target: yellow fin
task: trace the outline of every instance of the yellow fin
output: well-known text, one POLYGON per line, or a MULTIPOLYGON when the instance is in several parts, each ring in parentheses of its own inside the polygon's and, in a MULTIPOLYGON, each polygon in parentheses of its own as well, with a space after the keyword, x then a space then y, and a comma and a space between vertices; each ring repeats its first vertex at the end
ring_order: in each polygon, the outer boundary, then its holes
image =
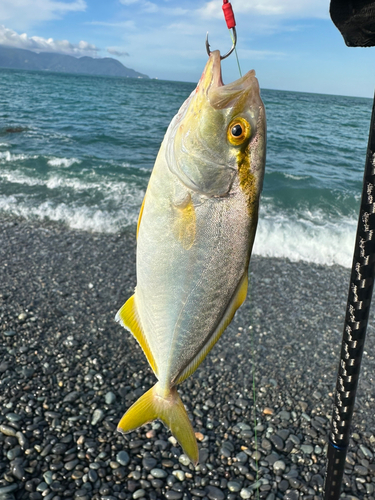
POLYGON ((179 396, 175 387, 168 391, 163 391, 158 383, 139 398, 129 409, 122 418, 118 425, 118 430, 125 433, 132 431, 143 425, 156 419, 160 419, 171 431, 174 436, 180 444, 184 452, 195 465, 198 463, 199 451, 193 428, 188 416, 185 408, 179 396))
POLYGON ((132 333, 135 338, 138 342, 142 349, 150 365, 156 376, 158 376, 158 372, 155 360, 152 354, 147 340, 144 334, 139 317, 136 305, 135 299, 135 295, 132 295, 116 314, 116 320, 132 333))
POLYGON ((246 298, 248 285, 248 271, 246 270, 226 311, 222 319, 216 329, 214 333, 208 341, 207 343, 189 364, 181 373, 174 384, 179 384, 191 375, 198 367, 213 347, 231 321, 237 309, 242 305, 246 298))
POLYGON ((175 207, 175 219, 173 229, 174 234, 175 238, 180 241, 184 249, 189 250, 193 245, 195 240, 196 232, 196 215, 194 205, 189 194, 188 202, 181 206, 175 207))
POLYGON ((139 214, 138 219, 137 225, 136 238, 138 238, 139 229, 143 213, 144 207, 147 191, 143 199, 139 214))

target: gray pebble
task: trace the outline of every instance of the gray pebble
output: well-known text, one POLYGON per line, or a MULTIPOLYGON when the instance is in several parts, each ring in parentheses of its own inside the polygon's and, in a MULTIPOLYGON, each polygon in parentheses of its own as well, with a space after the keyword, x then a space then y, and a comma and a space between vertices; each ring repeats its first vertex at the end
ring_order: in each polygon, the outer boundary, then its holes
POLYGON ((284 494, 284 500, 298 500, 299 498, 299 492, 296 490, 292 490, 284 494))
POLYGON ((48 488, 48 484, 46 482, 43 482, 39 483, 36 489, 37 491, 42 493, 43 492, 47 490, 48 488))
POLYGON ((154 478, 161 479, 167 477, 167 472, 162 469, 159 468, 155 468, 151 470, 150 473, 154 478))
POLYGON ((305 444, 300 446, 301 451, 303 451, 303 453, 309 455, 313 453, 314 449, 312 445, 305 445, 305 444))
POLYGON ((105 398, 105 403, 108 405, 113 404, 116 400, 116 395, 111 391, 110 391, 106 393, 105 398))
POLYGON ((240 497, 243 499, 247 499, 251 498, 252 494, 253 493, 251 489, 247 488, 242 488, 240 492, 240 497))
POLYGON ((175 470, 174 469, 173 474, 180 482, 183 482, 185 479, 185 472, 181 470, 175 470))
POLYGON ((142 461, 142 465, 144 469, 148 471, 152 469, 156 466, 157 462, 157 460, 151 457, 145 457, 142 461))
POLYGON ((239 492, 241 489, 241 484, 235 481, 229 481, 227 485, 229 491, 234 492, 239 492))
POLYGON ((366 476, 368 473, 368 468, 361 465, 355 465, 354 470, 357 473, 362 476, 366 476))
POLYGON ((206 487, 206 491, 207 497, 211 500, 224 500, 225 496, 223 491, 215 486, 209 485, 206 487))
POLYGON ((72 403, 76 401, 80 396, 80 392, 76 391, 72 391, 72 392, 68 394, 64 397, 63 402, 68 403, 72 403))
POLYGON ((278 489, 283 492, 284 492, 288 489, 289 485, 288 481, 284 479, 278 483, 278 489))
POLYGON ((178 459, 181 464, 185 466, 188 466, 190 464, 190 460, 188 456, 184 454, 181 454, 179 458, 178 459))
POLYGON ((8 451, 6 455, 9 461, 11 461, 20 456, 22 452, 20 446, 17 445, 17 446, 8 451))
POLYGON ((372 451, 371 451, 366 447, 364 445, 360 444, 359 446, 364 455, 367 459, 373 459, 374 455, 373 455, 372 451))
POLYGON ((264 450, 269 451, 271 451, 272 447, 272 446, 271 442, 267 439, 263 438, 261 442, 261 446, 264 450))
POLYGON ((169 490, 165 492, 165 495, 164 495, 167 500, 178 500, 182 498, 183 494, 182 492, 178 492, 173 490, 169 490))
POLYGON ((43 476, 44 479, 48 486, 49 485, 53 482, 53 472, 49 470, 44 473, 43 476))
POLYGON ((0 486, 0 495, 4 495, 10 493, 17 490, 18 489, 18 485, 16 484, 11 484, 8 486, 0 486))
POLYGON ((12 494, 14 493, 3 493, 5 494, 0 494, 0 500, 16 500, 14 495, 12 494))
POLYGON ((90 469, 87 475, 88 476, 88 480, 93 483, 98 479, 98 476, 95 470, 91 469, 90 469))
POLYGON ((11 463, 11 471, 12 475, 21 481, 23 481, 26 479, 24 467, 16 460, 12 462, 11 463))
POLYGON ((300 444, 300 439, 296 436, 292 434, 290 434, 288 439, 291 441, 292 441, 293 444, 298 445, 300 444))
POLYGON ((270 440, 276 449, 276 450, 280 451, 283 450, 284 446, 284 441, 277 435, 272 434, 269 439, 271 439, 270 440))
POLYGON ((5 424, 1 424, 0 427, 0 432, 8 436, 16 436, 16 432, 18 432, 14 428, 5 424))
POLYGON ((277 460, 273 465, 273 469, 277 475, 281 473, 285 470, 286 466, 285 462, 281 460, 277 460))
POLYGON ((17 431, 16 435, 19 444, 22 449, 26 449, 27 448, 29 443, 28 442, 27 438, 25 436, 21 431, 17 431))
POLYGON ((104 414, 103 410, 99 409, 95 409, 92 416, 91 425, 95 426, 97 424, 103 419, 104 415, 104 414))
POLYGON ((139 489, 135 491, 132 496, 133 499, 136 500, 144 497, 146 493, 144 489, 139 489))
POLYGON ((10 413, 6 414, 6 419, 11 422, 20 422, 18 421, 23 420, 23 417, 17 414, 13 413, 10 413))
POLYGON ((12 337, 16 335, 16 332, 12 330, 7 330, 9 331, 4 331, 4 333, 3 333, 5 337, 12 337))
POLYGON ((366 494, 368 495, 372 495, 374 491, 374 487, 373 483, 366 483, 365 486, 366 490, 366 494))
POLYGON ((78 459, 74 459, 74 460, 67 462, 66 462, 64 466, 66 470, 70 471, 72 470, 78 465, 79 461, 78 459))
POLYGON ((116 455, 116 461, 121 465, 126 466, 129 464, 130 460, 130 458, 127 452, 123 450, 116 455))
POLYGON ((281 420, 285 420, 286 421, 290 420, 290 416, 291 416, 289 411, 281 411, 278 415, 278 416, 281 420))
POLYGON ((299 474, 297 469, 290 469, 290 470, 282 476, 286 479, 297 478, 299 474))
POLYGON ((248 458, 247 454, 243 452, 241 452, 236 455, 236 461, 239 462, 243 463, 247 462, 248 458))

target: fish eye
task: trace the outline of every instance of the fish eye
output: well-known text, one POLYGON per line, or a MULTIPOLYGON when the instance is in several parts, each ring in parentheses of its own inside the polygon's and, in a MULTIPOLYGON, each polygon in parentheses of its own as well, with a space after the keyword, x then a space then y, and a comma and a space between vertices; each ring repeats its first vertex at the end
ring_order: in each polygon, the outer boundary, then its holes
POLYGON ((243 144, 244 141, 250 137, 251 133, 251 127, 248 121, 241 117, 237 117, 229 124, 227 132, 227 138, 231 144, 237 146, 243 144))
POLYGON ((241 136, 243 132, 242 128, 240 124, 237 124, 232 128, 231 133, 234 137, 237 137, 241 136))

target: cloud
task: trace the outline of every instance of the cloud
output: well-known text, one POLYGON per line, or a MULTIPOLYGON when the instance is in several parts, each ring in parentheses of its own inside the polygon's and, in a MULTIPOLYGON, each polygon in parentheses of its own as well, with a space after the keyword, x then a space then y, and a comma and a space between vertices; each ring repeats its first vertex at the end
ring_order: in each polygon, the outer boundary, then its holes
POLYGON ((130 29, 134 29, 135 27, 135 23, 132 19, 127 21, 119 21, 115 22, 105 21, 92 21, 86 22, 83 24, 92 25, 105 26, 110 27, 114 27, 124 29, 122 28, 130 29))
POLYGON ((4 22, 16 29, 24 29, 35 24, 37 22, 45 21, 53 19, 58 19, 71 12, 80 12, 86 10, 87 5, 85 0, 62 1, 54 0, 0 0, 0 19, 4 22))
MULTIPOLYGON (((275 16, 285 18, 328 18, 328 2, 325 0, 249 0, 245 2, 241 1, 233 2, 233 8, 235 15, 247 14, 255 16, 275 16)), ((201 17, 208 18, 223 18, 222 7, 222 0, 210 0, 201 8, 196 10, 201 17)))
POLYGON ((119 47, 107 47, 107 52, 113 55, 121 57, 122 56, 129 56, 129 53, 123 50, 118 48, 119 47))
POLYGON ((55 40, 51 38, 47 39, 36 36, 28 37, 27 33, 19 34, 12 30, 0 25, 0 45, 31 50, 37 52, 53 52, 77 56, 89 55, 90 56, 96 56, 99 50, 96 46, 85 41, 81 41, 77 44, 73 44, 66 40, 55 40))

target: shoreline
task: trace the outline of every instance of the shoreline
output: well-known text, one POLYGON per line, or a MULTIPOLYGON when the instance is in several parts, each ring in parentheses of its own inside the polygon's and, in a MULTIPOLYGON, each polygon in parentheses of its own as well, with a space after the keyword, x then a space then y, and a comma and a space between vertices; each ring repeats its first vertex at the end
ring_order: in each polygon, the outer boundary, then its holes
MULTIPOLYGON (((133 233, 119 234, 88 233, 53 223, 30 222, 19 219, 0 221, 0 440, 0 500, 77 498, 81 500, 146 499, 235 499, 255 497, 254 483, 260 485, 260 498, 271 500, 276 498, 312 500, 321 496, 325 465, 325 450, 340 348, 350 270, 337 265, 327 266, 281 259, 253 256, 250 264, 250 282, 248 298, 207 358, 193 375, 180 386, 179 392, 199 433, 201 462, 195 469, 186 459, 168 431, 159 423, 150 424, 123 437, 115 429, 125 410, 156 381, 137 342, 114 321, 115 313, 132 293, 135 285, 135 237, 133 233), (255 363, 257 446, 254 441, 252 374, 251 357, 255 363)), ((346 497, 372 500, 375 496, 375 362, 374 317, 371 312, 353 422, 353 430, 344 480, 346 497)))

